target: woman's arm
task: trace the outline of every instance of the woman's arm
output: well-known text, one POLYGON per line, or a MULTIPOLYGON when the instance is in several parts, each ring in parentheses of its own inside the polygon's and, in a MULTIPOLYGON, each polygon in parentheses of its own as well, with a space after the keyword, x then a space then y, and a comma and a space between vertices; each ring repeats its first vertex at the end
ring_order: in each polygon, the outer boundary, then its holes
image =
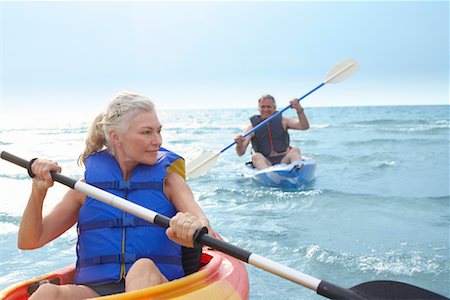
POLYGON ((165 194, 175 207, 179 213, 173 217, 170 223, 170 227, 167 231, 167 233, 171 239, 180 244, 187 246, 192 247, 192 236, 198 228, 205 227, 207 228, 209 233, 213 235, 214 233, 210 224, 203 211, 195 199, 190 189, 182 177, 175 173, 170 173, 166 176, 165 187, 165 194))
POLYGON ((22 217, 18 234, 18 247, 21 249, 34 249, 42 246, 59 236, 76 223, 79 210, 84 200, 84 195, 74 190, 70 190, 64 195, 62 199, 46 216, 42 216, 43 203, 49 188, 54 185, 49 171, 56 171, 60 173, 61 169, 55 162, 40 160, 33 162, 32 171, 36 176, 33 178, 32 191, 22 217))

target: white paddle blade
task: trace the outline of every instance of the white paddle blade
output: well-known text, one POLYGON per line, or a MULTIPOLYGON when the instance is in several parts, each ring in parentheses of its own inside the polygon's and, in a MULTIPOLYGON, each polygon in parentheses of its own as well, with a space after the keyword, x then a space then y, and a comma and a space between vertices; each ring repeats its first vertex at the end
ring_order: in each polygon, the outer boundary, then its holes
POLYGON ((326 78, 325 83, 338 83, 346 79, 355 73, 359 70, 359 64, 353 59, 347 59, 333 67, 327 74, 326 78))
POLYGON ((220 152, 205 152, 187 164, 186 168, 187 172, 187 177, 194 179, 199 177, 201 176, 212 168, 216 163, 220 154, 220 152))

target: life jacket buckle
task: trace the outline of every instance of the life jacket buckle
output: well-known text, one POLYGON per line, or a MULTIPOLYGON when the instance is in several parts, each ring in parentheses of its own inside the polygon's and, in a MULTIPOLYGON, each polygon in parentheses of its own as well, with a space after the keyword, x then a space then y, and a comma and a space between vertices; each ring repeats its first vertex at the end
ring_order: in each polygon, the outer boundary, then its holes
POLYGON ((124 223, 122 218, 117 218, 116 221, 116 223, 114 227, 123 227, 123 223, 124 223))
POLYGON ((131 189, 132 184, 131 181, 114 181, 113 184, 113 188, 116 189, 121 189, 119 190, 127 189, 131 189))
POLYGON ((132 217, 127 217, 129 218, 117 218, 113 227, 135 227, 136 225, 136 219, 132 217))

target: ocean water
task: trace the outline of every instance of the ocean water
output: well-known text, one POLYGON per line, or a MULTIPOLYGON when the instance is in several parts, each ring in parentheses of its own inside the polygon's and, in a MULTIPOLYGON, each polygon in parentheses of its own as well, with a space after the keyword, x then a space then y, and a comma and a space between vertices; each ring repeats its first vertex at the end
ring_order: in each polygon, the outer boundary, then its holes
MULTIPOLYGON (((382 107, 357 107, 305 108, 311 127, 309 131, 290 131, 292 144, 301 148, 304 156, 317 162, 316 179, 303 190, 287 190, 262 186, 242 177, 241 169, 250 156, 236 157, 233 148, 221 154, 216 166, 201 178, 187 181, 198 201, 210 219, 213 226, 228 242, 281 263, 302 272, 344 287, 351 287, 370 280, 394 280, 409 283, 450 297, 450 222, 449 157, 450 137, 449 106, 388 106, 382 107)), ((75 254, 76 232, 72 229, 41 249, 29 251, 17 250, 17 230, 30 188, 30 180, 23 169, 2 160, 0 164, 0 289, 22 280, 53 270, 74 262, 75 254)), ((76 165, 76 159, 83 149, 85 136, 91 119, 66 116, 60 119, 48 118, 0 121, 0 149, 26 158, 45 157, 59 162, 65 175, 77 178, 82 177, 82 169, 76 165)), ((163 146, 182 155, 189 161, 204 151, 219 151, 233 141, 233 137, 242 131, 255 109, 201 110, 160 111, 159 116, 163 126, 163 146)), ((310 290, 252 266, 248 266, 251 299, 322 299, 310 290)), ((65 191, 65 187, 55 184, 48 196, 44 210, 50 209, 65 191)), ((293 117, 292 111, 287 111, 284 116, 293 117)))

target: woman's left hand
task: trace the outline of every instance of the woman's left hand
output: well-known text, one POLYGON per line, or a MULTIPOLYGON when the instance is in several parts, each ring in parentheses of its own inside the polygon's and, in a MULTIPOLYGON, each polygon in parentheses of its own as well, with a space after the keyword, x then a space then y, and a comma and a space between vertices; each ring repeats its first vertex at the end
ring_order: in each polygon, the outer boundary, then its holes
POLYGON ((166 231, 167 236, 173 241, 183 246, 193 248, 194 244, 193 238, 196 231, 204 226, 201 221, 191 214, 187 213, 178 212, 174 217, 172 217, 169 224, 170 226, 166 231))

